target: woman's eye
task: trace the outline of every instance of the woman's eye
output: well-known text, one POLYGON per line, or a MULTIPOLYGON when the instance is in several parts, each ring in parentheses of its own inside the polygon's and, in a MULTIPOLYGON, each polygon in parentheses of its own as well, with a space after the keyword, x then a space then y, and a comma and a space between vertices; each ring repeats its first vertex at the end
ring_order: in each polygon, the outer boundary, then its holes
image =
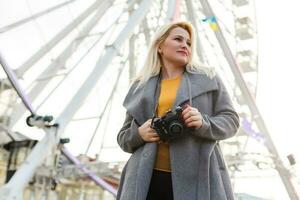
POLYGON ((175 40, 181 41, 181 38, 175 38, 175 40))
POLYGON ((191 46, 191 43, 187 43, 188 46, 191 46))

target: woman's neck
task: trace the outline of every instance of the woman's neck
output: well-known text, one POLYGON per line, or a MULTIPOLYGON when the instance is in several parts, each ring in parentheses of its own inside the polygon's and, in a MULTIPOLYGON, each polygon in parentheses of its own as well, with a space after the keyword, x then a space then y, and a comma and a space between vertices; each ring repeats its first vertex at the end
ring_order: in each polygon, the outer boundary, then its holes
POLYGON ((162 77, 163 81, 165 79, 171 79, 182 75, 184 70, 184 68, 174 67, 162 67, 162 77))

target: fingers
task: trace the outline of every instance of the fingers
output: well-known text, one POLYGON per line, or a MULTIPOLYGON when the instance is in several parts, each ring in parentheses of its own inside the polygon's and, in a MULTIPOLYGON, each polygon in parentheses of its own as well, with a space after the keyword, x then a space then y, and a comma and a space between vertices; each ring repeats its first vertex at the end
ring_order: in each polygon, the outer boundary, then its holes
POLYGON ((160 140, 160 138, 156 132, 152 127, 151 129, 151 125, 152 119, 148 119, 143 125, 143 129, 144 129, 142 136, 143 134, 143 139, 148 142, 155 142, 160 140))
POLYGON ((182 115, 184 115, 192 111, 193 112, 199 112, 197 108, 192 107, 189 105, 187 105, 184 110, 183 109, 182 115))
POLYGON ((148 131, 147 134, 149 137, 157 137, 158 135, 155 130, 150 130, 152 131, 148 131))
POLYGON ((149 142, 155 142, 160 140, 160 138, 156 132, 148 132, 146 135, 145 139, 149 142))
POLYGON ((150 119, 146 121, 142 126, 145 130, 146 132, 150 132, 155 130, 151 128, 151 121, 153 120, 150 119))
POLYGON ((200 113, 197 111, 191 110, 193 111, 187 112, 187 113, 183 115, 183 119, 184 121, 190 118, 190 117, 199 116, 200 113))
POLYGON ((191 122, 200 120, 200 116, 198 115, 193 115, 195 116, 191 116, 185 120, 183 121, 187 124, 191 122))
POLYGON ((186 124, 187 127, 197 127, 195 128, 201 127, 202 123, 200 126, 200 121, 193 121, 186 124))
POLYGON ((202 125, 202 116, 200 112, 199 112, 197 108, 192 107, 188 105, 187 105, 185 109, 184 109, 182 113, 182 117, 184 122, 187 127, 191 127, 200 128, 202 125))
POLYGON ((159 136, 154 136, 156 137, 150 137, 149 140, 151 142, 155 142, 160 140, 159 136))
POLYGON ((183 110, 182 114, 183 120, 185 120, 191 117, 192 116, 196 116, 200 114, 200 113, 197 108, 194 108, 190 106, 187 106, 185 110, 183 110))
POLYGON ((150 127, 151 125, 151 121, 153 120, 149 119, 142 125, 145 127, 150 127))

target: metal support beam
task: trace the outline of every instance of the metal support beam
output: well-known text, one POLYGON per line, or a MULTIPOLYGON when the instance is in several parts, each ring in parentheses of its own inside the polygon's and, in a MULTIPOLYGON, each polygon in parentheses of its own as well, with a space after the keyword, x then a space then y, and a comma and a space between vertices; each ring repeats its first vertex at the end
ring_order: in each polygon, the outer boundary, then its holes
MULTIPOLYGON (((128 56, 129 62, 129 82, 130 84, 133 80, 136 74, 136 70, 135 55, 135 45, 136 37, 140 34, 138 33, 136 34, 132 34, 129 40, 129 52, 128 56)), ((131 7, 129 10, 128 8, 129 16, 133 15, 132 14, 133 10, 131 7)), ((146 17, 145 17, 142 24, 143 24, 143 28, 145 28, 146 17)))
POLYGON ((13 199, 20 200, 22 199, 23 191, 28 182, 30 181, 34 174, 34 173, 39 165, 43 162, 45 158, 49 156, 52 149, 52 148, 56 146, 56 144, 55 135, 56 131, 54 127, 53 127, 49 129, 45 129, 45 135, 43 139, 37 143, 37 144, 33 149, 26 159, 25 164, 22 165, 19 170, 16 171, 14 175, 7 184, 3 186, 0 190, 0 200, 9 200, 13 199))
POLYGON ((11 84, 15 89, 19 96, 20 96, 25 99, 26 99, 26 102, 23 102, 26 108, 32 113, 34 113, 35 112, 33 108, 29 102, 29 100, 26 96, 26 95, 21 92, 22 91, 21 87, 16 80, 17 80, 16 76, 15 75, 10 69, 6 61, 0 52, 0 64, 4 69, 4 70, 7 75, 8 79, 10 80, 11 84), (16 83, 17 84, 13 84, 12 81, 15 81, 16 83))
MULTIPOLYGON (((241 73, 233 55, 220 28, 216 31, 214 31, 216 37, 227 61, 230 67, 241 90, 243 96, 246 102, 249 107, 252 114, 253 118, 259 129, 266 139, 266 146, 271 154, 273 155, 272 158, 275 164, 275 168, 278 172, 283 182, 291 200, 298 200, 297 192, 296 191, 291 180, 291 175, 289 171, 285 168, 281 160, 276 148, 274 144, 267 128, 265 124, 253 97, 248 89, 246 84, 241 73)), ((200 0, 201 4, 204 9, 204 13, 206 17, 213 16, 215 15, 207 0, 200 0)), ((217 23, 219 28, 218 21, 217 23)))
POLYGON ((193 1, 187 0, 185 0, 186 4, 188 17, 192 24, 194 25, 195 29, 196 43, 196 50, 199 58, 202 63, 205 63, 203 53, 204 51, 201 45, 199 35, 198 29, 199 31, 198 24, 199 22, 195 20, 199 18, 197 18, 195 10, 194 11, 195 6, 193 5, 193 1))
POLYGON ((136 75, 136 69, 135 56, 134 52, 135 54, 135 39, 136 35, 132 35, 129 40, 129 80, 130 84, 133 80, 133 79, 136 75))
POLYGON ((59 130, 53 127, 49 129, 45 129, 46 135, 38 143, 33 149, 27 158, 26 161, 15 174, 12 178, 9 183, 4 186, 0 191, 0 199, 21 199, 23 193, 23 189, 32 177, 36 169, 42 162, 51 152, 52 149, 56 147, 57 142, 65 129, 67 124, 71 121, 72 117, 81 106, 91 90, 108 65, 117 54, 117 53, 123 44, 132 34, 134 29, 142 20, 150 8, 153 1, 143 0, 138 9, 134 11, 127 24, 121 32, 114 43, 110 46, 106 48, 108 48, 105 55, 99 59, 93 70, 62 113, 58 118, 57 121, 60 125, 59 130))
POLYGON ((143 24, 143 32, 144 30, 143 34, 145 35, 146 45, 150 45, 150 29, 148 23, 147 18, 145 18, 143 24))
MULTIPOLYGON (((21 200, 23 196, 23 192, 28 182, 30 181, 38 167, 46 157, 51 156, 51 152, 56 148, 56 142, 57 144, 56 135, 58 126, 54 124, 50 126, 47 123, 40 127, 42 127, 46 134, 43 141, 38 143, 34 149, 26 159, 20 168, 14 175, 6 185, 0 189, 0 200, 5 200, 16 199, 21 200)), ((7 75, 11 83, 22 100, 27 107, 31 114, 36 114, 24 92, 20 86, 14 74, 6 62, 4 58, 0 55, 0 63, 7 75)), ((78 159, 73 156, 64 148, 63 151, 68 158, 75 162, 77 167, 78 167, 100 186, 112 193, 115 197, 117 192, 113 187, 108 184, 102 179, 98 177, 91 171, 90 171, 80 163, 78 159)), ((36 194, 43 194, 38 190, 36 194)), ((120 77, 121 70, 119 75, 120 77)))
POLYGON ((115 196, 117 196, 117 190, 107 183, 102 179, 98 177, 95 173, 88 169, 87 167, 83 166, 82 165, 78 159, 69 152, 66 148, 62 148, 62 150, 63 154, 71 160, 71 162, 75 164, 77 168, 81 170, 81 171, 92 179, 98 185, 102 187, 105 186, 104 190, 105 189, 107 190, 115 196))
POLYGON ((138 9, 134 11, 127 24, 124 28, 120 33, 114 43, 107 47, 106 54, 99 58, 94 68, 86 80, 80 88, 67 106, 57 120, 58 123, 61 124, 58 136, 60 136, 64 130, 66 126, 71 120, 73 116, 76 112, 81 106, 91 90, 95 84, 101 76, 114 57, 117 55, 119 50, 126 40, 128 38, 132 35, 134 30, 137 25, 139 25, 142 20, 145 16, 147 12, 150 8, 153 1, 143 0, 138 9))
POLYGON ((176 0, 174 14, 173 12, 172 22, 175 22, 179 20, 180 18, 180 10, 181 6, 180 8, 181 0, 176 0))
POLYGON ((72 31, 84 20, 94 12, 99 6, 99 4, 103 1, 97 0, 73 21, 51 39, 48 43, 43 46, 27 60, 19 67, 17 68, 15 72, 18 77, 22 77, 27 70, 46 54, 58 43, 72 31))
POLYGON ((168 4, 166 16, 165 23, 170 23, 173 19, 173 18, 175 11, 176 4, 176 0, 168 0, 168 4))
MULTIPOLYGON (((71 57, 78 47, 83 41, 83 39, 78 40, 75 38, 52 63, 41 73, 37 79, 38 80, 40 79, 36 85, 29 91, 28 96, 31 100, 32 101, 34 101, 45 87, 48 85, 51 80, 51 79, 42 79, 46 76, 53 75, 57 73, 57 72, 66 61, 71 57)), ((98 9, 95 14, 79 33, 77 38, 84 38, 95 26, 104 14, 105 12, 113 2, 108 0, 104 1, 102 1, 102 3, 98 5, 98 9)), ((11 116, 11 122, 9 126, 11 128, 12 128, 14 124, 18 122, 18 121, 26 111, 24 107, 23 107, 21 103, 14 105, 14 107, 11 116)))
POLYGON ((27 17, 23 19, 13 23, 4 27, 0 28, 0 34, 3 33, 4 33, 10 30, 26 23, 36 19, 52 12, 69 4, 74 2, 76 0, 72 0, 65 2, 58 5, 52 7, 48 9, 33 15, 29 17, 27 17))

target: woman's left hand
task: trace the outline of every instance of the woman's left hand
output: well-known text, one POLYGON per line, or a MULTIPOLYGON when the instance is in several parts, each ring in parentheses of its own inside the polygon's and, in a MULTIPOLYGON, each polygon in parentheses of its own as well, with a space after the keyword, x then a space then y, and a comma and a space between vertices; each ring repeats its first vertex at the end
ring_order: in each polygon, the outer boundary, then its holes
POLYGON ((197 108, 192 107, 189 105, 187 105, 184 109, 182 113, 183 120, 186 126, 189 127, 193 127, 197 129, 202 127, 203 119, 202 115, 201 114, 198 110, 197 108))

